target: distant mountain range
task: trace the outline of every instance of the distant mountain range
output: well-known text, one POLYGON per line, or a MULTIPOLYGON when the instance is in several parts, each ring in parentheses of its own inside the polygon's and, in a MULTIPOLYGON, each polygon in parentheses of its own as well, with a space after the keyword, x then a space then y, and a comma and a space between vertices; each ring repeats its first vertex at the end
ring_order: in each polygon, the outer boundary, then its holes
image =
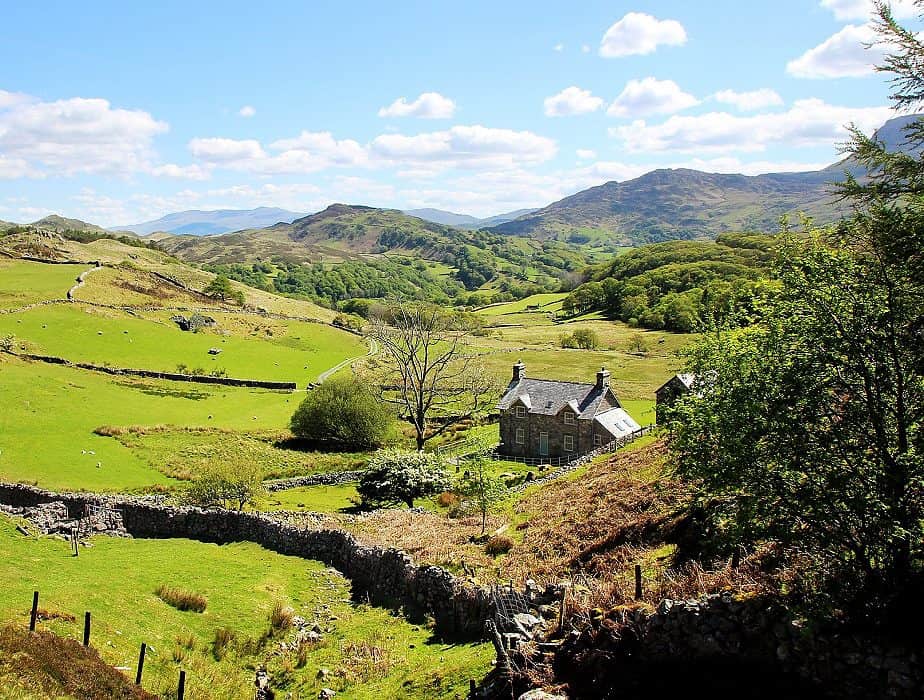
MULTIPOLYGON (((498 233, 540 239, 557 239, 580 243, 603 240, 628 245, 676 239, 713 238, 720 233, 732 231, 776 231, 781 216, 805 213, 820 223, 833 222, 851 213, 849 205, 837 198, 832 184, 842 178, 844 169, 859 173, 857 166, 846 159, 819 171, 767 174, 752 176, 710 173, 687 169, 659 169, 625 182, 612 181, 577 193, 514 220, 494 226, 491 230, 498 233)), ((873 135, 891 150, 908 150, 902 128, 920 116, 910 115, 890 120, 873 135)))
POLYGON ((473 230, 495 226, 531 213, 536 209, 522 209, 485 218, 479 218, 465 214, 459 214, 438 209, 424 208, 423 209, 405 210, 404 213, 413 216, 435 223, 454 226, 460 228, 473 230))
POLYGON ((218 210, 210 211, 192 210, 168 214, 156 220, 141 223, 115 227, 114 230, 130 231, 140 235, 146 235, 158 232, 163 232, 179 235, 212 235, 257 228, 268 227, 280 222, 289 223, 306 214, 273 207, 260 207, 249 210, 218 210))

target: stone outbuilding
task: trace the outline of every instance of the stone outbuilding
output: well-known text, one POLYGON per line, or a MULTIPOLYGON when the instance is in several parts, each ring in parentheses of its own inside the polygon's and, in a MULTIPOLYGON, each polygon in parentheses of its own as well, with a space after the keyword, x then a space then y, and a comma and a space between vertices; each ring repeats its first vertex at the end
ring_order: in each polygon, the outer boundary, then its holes
POLYGON ((687 393, 692 389, 695 382, 696 376, 691 373, 676 374, 656 390, 656 419, 659 424, 663 422, 664 418, 663 413, 665 408, 672 406, 679 398, 687 393))
POLYGON ((596 374, 596 382, 592 384, 566 381, 527 378, 525 364, 519 360, 513 367, 512 379, 497 406, 500 413, 500 445, 497 452, 506 455, 524 457, 577 457, 640 429, 639 424, 627 414, 610 386, 610 374, 604 367, 596 374))

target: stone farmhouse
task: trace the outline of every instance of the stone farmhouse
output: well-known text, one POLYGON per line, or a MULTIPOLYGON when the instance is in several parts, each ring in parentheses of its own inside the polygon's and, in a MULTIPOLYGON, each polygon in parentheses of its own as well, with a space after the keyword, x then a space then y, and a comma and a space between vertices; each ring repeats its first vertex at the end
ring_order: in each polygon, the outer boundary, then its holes
POLYGON ((597 373, 596 383, 592 384, 564 381, 526 378, 525 363, 518 361, 513 367, 512 379, 497 406, 500 412, 500 438, 499 453, 518 457, 565 457, 582 455, 641 428, 626 412, 610 386, 610 373, 603 368, 597 373))

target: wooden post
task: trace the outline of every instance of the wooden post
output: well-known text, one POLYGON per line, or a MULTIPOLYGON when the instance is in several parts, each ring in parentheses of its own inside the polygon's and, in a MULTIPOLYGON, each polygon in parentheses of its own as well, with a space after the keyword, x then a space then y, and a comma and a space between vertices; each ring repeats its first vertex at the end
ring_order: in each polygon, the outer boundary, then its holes
POLYGON ((635 600, 641 600, 643 595, 642 582, 642 570, 640 565, 636 564, 635 567, 635 600))
POLYGON ((85 614, 84 626, 83 639, 83 644, 85 647, 89 646, 90 633, 91 619, 91 615, 90 611, 86 611, 85 614))
POLYGON ((566 613, 568 590, 567 586, 564 586, 562 591, 561 598, 560 606, 559 623, 559 630, 562 634, 566 615, 566 613))
POLYGON ((180 670, 179 675, 178 690, 177 694, 178 700, 184 700, 185 692, 185 688, 186 674, 185 670, 180 670))
POLYGON ((39 591, 34 591, 33 597, 33 601, 31 610, 30 623, 30 627, 29 625, 30 632, 34 632, 36 628, 37 614, 39 595, 39 591))
POLYGON ((733 553, 731 565, 733 569, 738 569, 740 564, 740 546, 736 545, 733 551, 733 553))
POLYGON ((141 685, 142 681, 142 676, 145 658, 146 650, 146 643, 142 642, 141 644, 139 657, 135 681, 136 685, 141 685))

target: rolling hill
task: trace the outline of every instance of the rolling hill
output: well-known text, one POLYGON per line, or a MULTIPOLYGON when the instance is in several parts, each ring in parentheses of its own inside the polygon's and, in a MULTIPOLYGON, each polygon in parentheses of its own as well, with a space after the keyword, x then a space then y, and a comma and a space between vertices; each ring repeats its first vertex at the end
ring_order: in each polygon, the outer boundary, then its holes
MULTIPOLYGON (((820 223, 832 222, 849 213, 849 206, 837 200, 832 187, 846 168, 858 173, 856 166, 847 159, 817 171, 752 175, 708 173, 690 169, 658 169, 626 182, 611 181, 579 192, 526 215, 491 228, 493 232, 542 239, 557 239, 580 243, 595 240, 604 240, 628 245, 677 239, 713 238, 720 233, 738 231, 776 231, 781 215, 807 214, 820 223)), ((911 115, 889 120, 874 136, 892 150, 902 150, 905 144, 902 128, 919 116, 911 115)))
POLYGON ((275 207, 259 207, 251 210, 218 210, 210 211, 192 210, 168 214, 156 220, 116 227, 120 230, 130 231, 140 235, 145 235, 157 232, 163 232, 181 235, 211 235, 269 226, 281 222, 290 222, 302 216, 302 214, 275 207))
POLYGON ((404 213, 435 223, 449 225, 471 230, 492 227, 531 213, 535 209, 522 209, 485 218, 479 218, 465 214, 459 214, 438 209, 424 208, 425 209, 405 210, 404 213))

